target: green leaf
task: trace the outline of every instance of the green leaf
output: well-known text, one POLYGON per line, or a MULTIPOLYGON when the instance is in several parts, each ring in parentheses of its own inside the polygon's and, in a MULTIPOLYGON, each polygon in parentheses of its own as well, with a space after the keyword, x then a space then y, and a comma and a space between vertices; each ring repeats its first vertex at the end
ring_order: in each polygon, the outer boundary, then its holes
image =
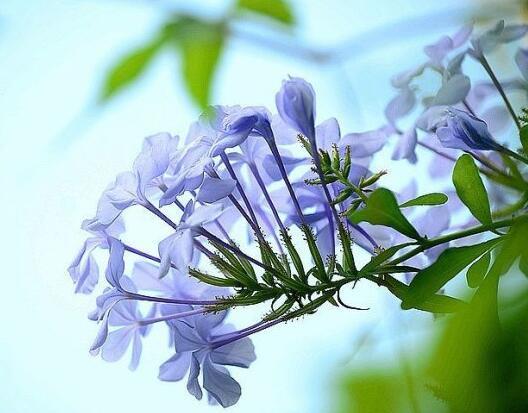
POLYGON ((191 268, 189 270, 189 275, 207 284, 215 286, 224 287, 242 287, 242 284, 235 280, 231 279, 227 279, 209 275, 198 270, 191 268))
POLYGON ((405 244, 396 245, 382 251, 378 254, 372 257, 370 261, 359 271, 358 276, 362 276, 369 273, 377 268, 396 254, 400 249, 413 245, 415 243, 403 243, 405 244))
MULTIPOLYGON (((416 309, 433 313, 437 313, 441 314, 446 313, 452 313, 458 311, 464 307, 466 303, 462 301, 452 297, 440 294, 433 294, 421 302, 411 307, 416 309)), ((400 281, 389 275, 384 275, 382 283, 390 292, 398 298, 403 301, 409 294, 410 287, 400 281)))
POLYGON ((467 283, 470 288, 476 288, 480 285, 488 271, 491 258, 491 253, 487 252, 471 265, 468 270, 466 274, 467 283))
POLYGON ((511 227, 508 233, 504 238, 503 244, 498 253, 490 270, 490 272, 495 271, 501 275, 507 272, 511 268, 518 258, 521 258, 520 263, 521 271, 524 271, 524 262, 528 253, 527 247, 528 243, 528 220, 524 219, 515 222, 511 227))
POLYGON ((478 169, 470 155, 464 154, 457 161, 454 168, 452 179, 458 195, 462 202, 466 205, 476 219, 477 218, 482 224, 488 224, 492 221, 489 201, 486 189, 480 176, 478 169))
POLYGON ((462 271, 466 267, 479 257, 497 245, 503 238, 498 237, 479 244, 469 246, 449 248, 442 252, 433 264, 418 272, 409 285, 409 291, 402 304, 402 308, 407 309, 415 307, 426 300, 441 288, 449 281, 462 271))
POLYGON ((224 45, 225 29, 223 22, 207 21, 185 16, 181 16, 166 26, 165 31, 173 42, 175 49, 181 54, 181 68, 183 80, 188 91, 195 103, 203 109, 208 107, 213 79, 224 45))
POLYGON ((381 225, 390 227, 405 235, 415 239, 421 240, 422 238, 401 212, 398 205, 395 197, 393 193, 387 189, 383 188, 377 188, 368 198, 364 208, 347 214, 347 216, 353 223, 368 222, 374 225, 381 225))
POLYGON ((286 25, 292 25, 294 22, 294 17, 290 6, 285 0, 238 0, 237 9, 246 10, 257 13, 263 16, 268 17, 286 25))
POLYGON ((523 254, 522 253, 519 263, 519 267, 521 271, 524 275, 528 277, 528 252, 523 254))
POLYGON ((447 194, 439 193, 429 193, 431 194, 426 194, 410 200, 400 205, 400 208, 415 206, 419 206, 428 205, 432 206, 445 204, 448 200, 447 194))
POLYGON ((523 150, 527 155, 528 153, 528 125, 526 125, 522 127, 520 131, 520 139, 522 146, 523 150))
POLYGON ((164 38, 161 36, 154 39, 145 45, 139 48, 134 50, 120 59, 109 71, 105 77, 99 99, 99 103, 105 103, 119 93, 124 90, 138 80, 140 76, 144 73, 155 56, 161 49, 164 43, 164 38))

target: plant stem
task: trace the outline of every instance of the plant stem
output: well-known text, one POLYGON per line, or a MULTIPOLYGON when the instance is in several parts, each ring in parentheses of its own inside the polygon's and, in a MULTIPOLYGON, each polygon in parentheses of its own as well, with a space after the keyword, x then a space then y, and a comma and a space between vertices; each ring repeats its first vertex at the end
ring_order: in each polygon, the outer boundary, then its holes
POLYGON ((527 215, 523 215, 518 217, 497 221, 490 224, 485 224, 460 231, 430 239, 425 241, 419 246, 405 254, 387 263, 386 265, 397 265, 433 247, 459 239, 478 234, 510 226, 515 222, 522 219, 526 219, 527 215))
POLYGON ((519 120, 502 86, 493 71, 489 63, 483 53, 478 59, 481 64, 489 76, 493 83, 495 87, 501 96, 506 106, 516 125, 519 130, 521 129, 521 125, 519 120))

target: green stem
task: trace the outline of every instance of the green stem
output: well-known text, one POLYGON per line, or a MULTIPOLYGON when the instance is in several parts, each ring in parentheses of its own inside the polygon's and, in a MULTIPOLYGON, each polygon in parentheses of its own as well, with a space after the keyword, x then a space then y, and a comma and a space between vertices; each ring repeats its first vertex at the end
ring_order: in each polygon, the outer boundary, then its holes
POLYGON ((478 234, 510 226, 515 222, 522 219, 526 219, 527 215, 523 215, 518 217, 497 221, 490 224, 485 224, 464 230, 456 232, 424 241, 421 245, 386 264, 391 266, 399 264, 433 247, 459 239, 478 234))
POLYGON ((502 151, 506 154, 510 156, 519 161, 523 162, 524 164, 528 164, 528 158, 525 157, 520 154, 509 149, 505 147, 502 147, 502 151))
POLYGON ((495 75, 489 63, 484 55, 481 55, 478 60, 480 62, 492 81, 495 87, 501 96, 518 129, 521 130, 521 125, 519 120, 508 98, 505 93, 504 89, 495 75))
POLYGON ((525 206, 528 201, 528 192, 525 192, 518 201, 512 204, 507 206, 500 210, 494 211, 492 214, 493 218, 501 218, 512 215, 512 214, 516 212, 525 206))

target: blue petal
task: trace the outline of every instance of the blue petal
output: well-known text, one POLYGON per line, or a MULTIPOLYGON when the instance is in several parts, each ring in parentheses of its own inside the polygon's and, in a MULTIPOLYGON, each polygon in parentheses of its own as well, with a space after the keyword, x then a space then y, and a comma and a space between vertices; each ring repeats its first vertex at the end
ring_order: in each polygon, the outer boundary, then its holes
POLYGON ((515 56, 515 60, 518 67, 524 79, 528 81, 528 49, 525 49, 519 48, 515 56))
POLYGON ((189 369, 191 361, 191 353, 186 353, 177 353, 174 355, 160 366, 158 378, 163 381, 181 381, 189 369))
POLYGON ((414 163, 417 161, 415 150, 417 143, 417 134, 415 128, 411 128, 399 137, 398 141, 392 155, 393 160, 407 159, 409 162, 414 163))
POLYGON ((231 377, 226 369, 220 366, 215 366, 211 361, 209 357, 206 357, 203 364, 203 383, 204 387, 224 408, 234 405, 239 400, 241 393, 241 386, 231 377))
POLYGON ((191 357, 191 361, 190 368, 187 385, 187 389, 189 393, 196 397, 199 401, 203 395, 202 390, 200 386, 198 381, 198 377, 200 372, 200 365, 198 360, 194 352, 191 357))
POLYGON ((112 286, 116 287, 120 286, 120 279, 123 274, 124 270, 124 247, 122 243, 118 240, 114 238, 109 238, 110 252, 106 274, 106 279, 112 286))
POLYGON ((205 177, 200 188, 196 199, 200 202, 207 203, 212 203, 227 197, 232 193, 236 185, 236 181, 232 179, 222 179, 210 177, 205 177))
POLYGON ((471 83, 469 77, 462 74, 456 74, 449 79, 446 83, 444 83, 437 93, 433 101, 433 106, 448 105, 454 105, 460 102, 465 99, 471 87, 471 83))
POLYGON ((202 337, 194 326, 190 324, 186 321, 179 321, 174 323, 175 337, 175 346, 178 353, 193 351, 199 350, 207 346, 207 341, 202 337))
POLYGON ((345 146, 350 146, 352 157, 357 158, 363 158, 372 155, 378 151, 381 150, 387 141, 388 135, 385 128, 381 128, 375 130, 359 133, 350 133, 344 136, 340 141, 340 145, 345 146))
POLYGON ((300 78, 293 77, 283 81, 282 86, 276 97, 276 106, 281 117, 289 126, 305 135, 310 140, 315 140, 315 93, 311 84, 300 78))
POLYGON ((105 342, 101 350, 101 355, 104 360, 108 362, 113 362, 117 361, 122 358, 133 338, 135 331, 133 327, 128 326, 126 327, 122 327, 109 333, 105 342))
POLYGON ((403 117, 409 113, 414 107, 416 103, 416 97, 414 91, 407 87, 401 90, 398 95, 393 98, 387 105, 385 109, 385 115, 388 121, 393 124, 399 119, 403 117))
POLYGON ((168 272, 172 263, 178 269, 183 271, 186 270, 191 263, 194 251, 192 231, 188 229, 176 231, 173 235, 166 238, 160 242, 158 248, 161 261, 159 269, 159 277, 165 276, 168 272))
POLYGON ((213 350, 210 355, 212 361, 217 364, 234 366, 248 368, 252 362, 256 360, 256 357, 253 342, 247 337, 246 337, 239 340, 235 341, 213 350))
POLYGON ((138 191, 140 195, 144 197, 146 187, 151 183, 153 179, 160 176, 165 173, 173 156, 174 156, 178 146, 179 137, 173 137, 167 133, 160 133, 156 135, 148 137, 144 140, 142 151, 137 157, 134 162, 133 168, 138 178, 138 191))
POLYGON ((142 351, 142 344, 141 337, 138 330, 136 328, 133 338, 131 359, 129 365, 129 369, 132 371, 136 370, 139 364, 140 359, 142 351))

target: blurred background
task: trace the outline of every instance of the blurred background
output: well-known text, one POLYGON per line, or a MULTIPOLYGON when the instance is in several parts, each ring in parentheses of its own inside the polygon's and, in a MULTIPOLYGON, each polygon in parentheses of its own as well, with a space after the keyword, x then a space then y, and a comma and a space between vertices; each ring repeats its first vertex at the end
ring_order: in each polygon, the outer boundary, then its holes
MULTIPOLYGON (((317 93, 318 120, 337 116, 344 132, 363 131, 383 124, 383 109, 391 95, 390 76, 421 62, 422 46, 470 21, 521 20, 526 6, 519 1, 444 0, 440 1, 406 0, 349 1, 345 0, 186 0, 3 0, 0 4, 0 178, 2 182, 2 253, 3 261, 0 346, 0 412, 51 412, 55 413, 175 411, 207 412, 214 408, 189 396, 183 383, 164 383, 157 380, 157 366, 171 354, 164 335, 155 331, 146 342, 142 363, 135 373, 128 372, 126 359, 113 366, 87 354, 97 327, 85 317, 93 305, 93 297, 75 296, 66 269, 84 239, 79 223, 94 213, 99 194, 119 171, 128 169, 144 137, 164 130, 185 136, 188 126, 208 103, 274 106, 274 95, 287 75, 301 76, 312 82, 317 93)), ((430 314, 400 311, 398 303, 379 291, 358 287, 353 293, 356 305, 371 307, 367 313, 328 308, 311 317, 271 329, 254 337, 258 358, 249 370, 234 373, 244 389, 240 402, 230 410, 234 412, 418 412, 420 403, 430 407, 426 411, 442 411, 442 389, 428 389, 420 378, 423 360, 445 355, 424 352, 424 345, 436 339, 430 314)), ((516 340, 520 320, 526 321, 526 311, 521 308, 502 344, 516 340)), ((232 315, 239 326, 256 321, 257 309, 232 315)), ((395 171, 399 179, 411 170, 401 162, 395 171)), ((149 229, 149 220, 133 228, 137 234, 149 229)))

